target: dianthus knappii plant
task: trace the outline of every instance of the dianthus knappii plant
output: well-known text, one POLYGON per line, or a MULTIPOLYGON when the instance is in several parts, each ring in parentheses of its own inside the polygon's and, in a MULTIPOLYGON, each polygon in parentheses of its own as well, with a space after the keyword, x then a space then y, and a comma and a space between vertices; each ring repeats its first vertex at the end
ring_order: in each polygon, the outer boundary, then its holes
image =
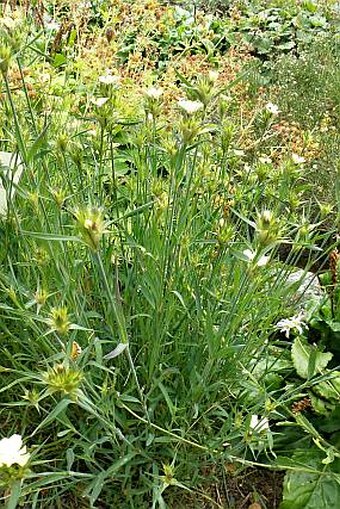
POLYGON ((304 397, 293 405, 292 410, 297 426, 308 434, 308 438, 298 439, 295 450, 286 464, 290 468, 285 475, 283 499, 279 509, 313 509, 320 508, 335 509, 340 506, 340 371, 338 370, 340 354, 340 282, 339 278, 340 256, 339 251, 335 250, 330 253, 330 270, 319 277, 325 290, 324 296, 317 301, 311 301, 307 312, 308 334, 302 334, 295 338, 291 350, 293 365, 300 379, 304 397))

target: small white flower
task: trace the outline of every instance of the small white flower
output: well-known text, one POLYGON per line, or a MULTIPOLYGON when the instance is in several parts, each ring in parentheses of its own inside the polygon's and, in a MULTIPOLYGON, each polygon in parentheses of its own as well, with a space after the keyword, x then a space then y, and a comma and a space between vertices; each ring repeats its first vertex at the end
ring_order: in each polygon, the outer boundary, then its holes
POLYGON ((178 102, 178 106, 183 110, 189 115, 191 115, 197 112, 202 109, 203 109, 204 105, 199 101, 193 101, 184 99, 180 99, 178 102))
POLYGON ((280 320, 276 325, 276 328, 281 332, 285 333, 286 338, 290 338, 289 337, 291 331, 296 331, 300 334, 302 334, 304 328, 308 328, 308 326, 304 321, 304 314, 305 313, 301 312, 299 314, 290 318, 280 320))
POLYGON ((100 97, 98 98, 93 98, 91 101, 94 105, 100 108, 101 107, 108 101, 108 98, 106 97, 100 97))
POLYGON ((241 157, 245 156, 245 151, 241 149, 233 149, 233 154, 237 157, 241 157))
POLYGON ((108 73, 105 75, 99 76, 98 81, 103 84, 106 85, 118 85, 121 77, 113 75, 109 73, 108 73))
POLYGON ((13 18, 9 16, 6 16, 1 19, 0 24, 11 30, 16 28, 17 22, 14 18, 13 18))
POLYGON ((265 108, 271 115, 276 116, 280 113, 280 111, 277 105, 273 104, 272 102, 268 102, 265 106, 265 108))
POLYGON ((263 164, 270 164, 272 163, 272 159, 268 156, 264 155, 259 157, 259 162, 263 164))
POLYGON ((252 415, 251 418, 250 424, 250 428, 258 433, 269 430, 269 422, 267 418, 263 417, 259 419, 258 415, 252 415))
POLYGON ((22 438, 19 434, 15 434, 8 438, 3 438, 0 442, 0 467, 5 466, 9 467, 15 464, 22 466, 26 465, 29 459, 30 455, 27 450, 26 446, 23 447, 22 438))
POLYGON ((211 70, 210 70, 208 74, 208 77, 210 81, 214 83, 215 82, 216 82, 219 76, 219 73, 217 71, 211 70))
MULTIPOLYGON (((257 255, 257 253, 249 249, 247 249, 243 251, 243 255, 246 257, 248 262, 253 262, 257 255)), ((270 258, 269 256, 263 255, 257 260, 256 265, 260 267, 263 266, 265 266, 268 262, 270 258)))
POLYGON ((306 162, 306 159, 304 157, 297 155, 299 154, 293 153, 291 157, 294 164, 298 164, 296 165, 302 164, 306 162))
POLYGON ((264 209, 260 215, 260 219, 261 219, 266 223, 271 223, 273 219, 273 214, 271 210, 265 209, 265 211, 264 209))
POLYGON ((157 101, 160 99, 164 92, 162 88, 152 87, 150 87, 144 91, 144 93, 149 99, 157 101))

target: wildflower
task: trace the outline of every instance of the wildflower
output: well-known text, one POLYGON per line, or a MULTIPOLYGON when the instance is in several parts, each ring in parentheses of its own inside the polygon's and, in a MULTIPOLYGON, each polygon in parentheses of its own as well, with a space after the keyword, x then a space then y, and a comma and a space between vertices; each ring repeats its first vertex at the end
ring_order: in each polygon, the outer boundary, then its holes
POLYGON ((99 76, 98 80, 101 84, 108 85, 118 85, 120 80, 119 76, 116 76, 109 73, 108 73, 105 75, 99 76))
POLYGON ((70 327, 68 312, 67 308, 63 306, 64 307, 56 307, 52 308, 48 322, 52 330, 57 332, 62 335, 65 335, 69 331, 70 327))
POLYGON ((267 418, 263 417, 259 419, 258 414, 257 416, 256 414, 251 416, 250 427, 253 431, 254 430, 259 433, 269 430, 269 422, 267 418))
POLYGON ((82 239, 93 251, 97 251, 103 234, 105 233, 106 222, 104 221, 102 209, 94 207, 87 207, 84 209, 76 209, 74 214, 79 228, 82 239))
MULTIPOLYGON (((246 258, 248 262, 253 262, 257 257, 257 253, 249 249, 247 249, 243 251, 243 254, 246 258)), ((263 255, 256 261, 256 265, 260 267, 263 266, 265 266, 268 262, 270 258, 269 256, 263 255)))
POLYGON ((268 102, 265 106, 266 111, 270 113, 271 115, 276 116, 280 113, 280 111, 277 105, 273 104, 272 102, 268 102))
POLYGON ((259 241, 262 246, 270 244, 274 242, 279 238, 280 234, 280 226, 278 221, 270 210, 266 209, 259 213, 255 225, 256 230, 259 241))
POLYGON ((272 159, 269 156, 263 155, 258 158, 260 159, 258 159, 261 164, 270 164, 272 163, 272 159))
POLYGON ((259 217, 263 222, 264 224, 269 226, 272 223, 273 219, 273 214, 270 210, 266 209, 259 215, 259 217))
POLYGON ((189 115, 192 115, 197 112, 201 110, 204 106, 202 102, 198 101, 193 101, 184 99, 180 99, 178 102, 178 106, 186 113, 189 115))
POLYGON ((37 313, 39 313, 40 309, 44 306, 49 296, 46 290, 38 288, 34 295, 34 300, 37 306, 37 313))
POLYGON ((279 332, 285 333, 286 338, 290 338, 289 337, 291 331, 296 331, 300 334, 304 333, 303 332, 303 329, 308 327, 308 326, 304 321, 304 314, 305 313, 301 312, 299 314, 294 316, 290 318, 280 320, 276 325, 276 328, 281 331, 279 332))
POLYGON ((10 438, 4 438, 0 440, 0 467, 7 466, 5 467, 10 467, 15 464, 16 464, 22 467, 26 465, 29 459, 30 455, 27 451, 27 447, 23 445, 21 436, 17 434, 13 434, 10 438))
POLYGON ((14 30, 15 29, 17 25, 17 21, 13 18, 8 16, 6 16, 0 21, 1 25, 10 30, 14 30))
POLYGON ((292 155, 292 159, 293 163, 297 165, 302 164, 306 162, 306 159, 304 157, 297 155, 299 154, 293 153, 292 155))
POLYGON ((240 149, 235 149, 234 148, 233 153, 236 157, 241 157, 245 156, 245 154, 244 150, 240 149))
POLYGON ((163 94, 163 88, 151 87, 144 91, 145 96, 149 99, 151 100, 158 101, 161 97, 163 94))
POLYGON ((77 369, 70 367, 68 367, 63 364, 56 364, 43 375, 42 380, 47 384, 49 392, 51 393, 59 392, 63 394, 67 394, 71 396, 76 396, 81 383, 83 378, 82 372, 77 369))
POLYGON ((214 83, 218 80, 219 74, 217 71, 211 70, 210 70, 208 74, 209 81, 213 83, 214 83))
POLYGON ((98 98, 94 98, 91 100, 92 104, 99 108, 100 108, 107 102, 109 98, 107 97, 100 97, 98 98))
POLYGON ((44 25, 46 30, 51 32, 56 31, 58 31, 60 28, 60 24, 56 22, 53 18, 46 14, 44 14, 43 19, 44 25))

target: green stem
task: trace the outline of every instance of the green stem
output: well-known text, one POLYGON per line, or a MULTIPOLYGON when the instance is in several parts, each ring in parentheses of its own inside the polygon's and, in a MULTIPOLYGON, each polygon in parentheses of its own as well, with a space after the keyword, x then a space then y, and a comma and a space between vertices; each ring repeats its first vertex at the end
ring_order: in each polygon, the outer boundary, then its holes
POLYGON ((134 363, 131 355, 126 324, 125 318, 119 294, 118 281, 116 284, 116 298, 113 294, 108 281, 103 263, 99 253, 95 251, 94 257, 100 272, 101 277, 108 297, 110 305, 116 320, 118 327, 118 332, 120 340, 120 343, 126 345, 125 352, 130 368, 134 378, 139 396, 148 422, 150 421, 144 395, 138 379, 138 377, 134 363))

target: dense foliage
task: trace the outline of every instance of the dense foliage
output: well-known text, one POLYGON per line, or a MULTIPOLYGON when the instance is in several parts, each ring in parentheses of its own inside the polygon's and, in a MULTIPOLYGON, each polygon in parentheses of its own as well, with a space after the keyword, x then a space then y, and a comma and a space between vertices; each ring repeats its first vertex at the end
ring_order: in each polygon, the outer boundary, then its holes
MULTIPOLYGON (((0 223, 0 390, 1 394, 0 493, 8 508, 108 507, 137 508, 223 507, 233 501, 214 496, 208 485, 222 484, 253 466, 286 472, 280 509, 337 509, 339 505, 340 320, 339 183, 340 52, 337 6, 331 2, 202 2, 197 5, 166 5, 155 0, 72 2, 65 1, 17 5, 0 4, 0 133, 1 181, 5 191, 0 223), (5 152, 11 156, 11 164, 4 163, 5 152)), ((273 507, 254 491, 248 501, 273 507)))

